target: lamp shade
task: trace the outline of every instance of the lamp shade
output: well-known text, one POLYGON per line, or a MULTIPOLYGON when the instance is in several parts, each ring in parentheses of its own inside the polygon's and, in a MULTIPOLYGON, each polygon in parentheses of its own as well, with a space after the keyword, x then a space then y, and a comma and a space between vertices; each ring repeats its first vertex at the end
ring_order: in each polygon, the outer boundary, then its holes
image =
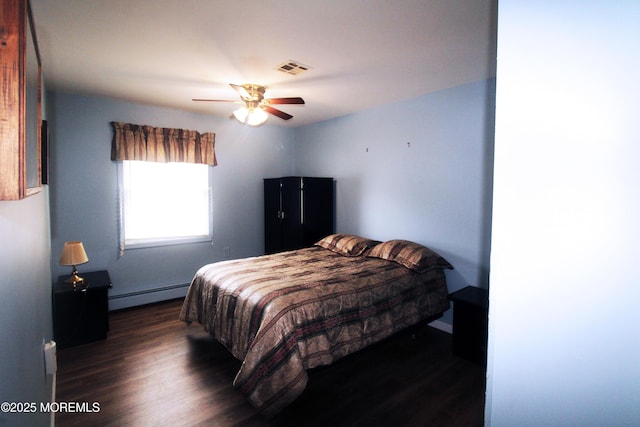
POLYGON ((241 123, 245 123, 251 126, 257 126, 262 124, 268 119, 268 115, 262 108, 258 107, 241 107, 233 112, 233 116, 241 123))
POLYGON ((61 256, 59 261, 60 265, 74 266, 88 262, 89 260, 83 246, 82 242, 76 241, 70 241, 64 243, 64 245, 61 256))
POLYGON ((257 126, 262 124, 268 119, 268 114, 261 108, 253 108, 250 112, 247 118, 246 123, 251 126, 257 126))
POLYGON ((233 112, 234 117, 241 123, 245 123, 248 115, 249 114, 249 110, 245 107, 241 107, 233 112))

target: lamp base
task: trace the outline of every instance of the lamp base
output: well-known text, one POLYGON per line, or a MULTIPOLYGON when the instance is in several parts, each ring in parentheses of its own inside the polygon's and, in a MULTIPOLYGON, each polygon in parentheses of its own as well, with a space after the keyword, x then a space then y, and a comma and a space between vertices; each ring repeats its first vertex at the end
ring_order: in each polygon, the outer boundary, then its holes
POLYGON ((78 288, 86 288, 85 284, 84 279, 78 275, 78 271, 74 268, 70 277, 65 280, 65 283, 68 283, 73 285, 75 291, 78 288))

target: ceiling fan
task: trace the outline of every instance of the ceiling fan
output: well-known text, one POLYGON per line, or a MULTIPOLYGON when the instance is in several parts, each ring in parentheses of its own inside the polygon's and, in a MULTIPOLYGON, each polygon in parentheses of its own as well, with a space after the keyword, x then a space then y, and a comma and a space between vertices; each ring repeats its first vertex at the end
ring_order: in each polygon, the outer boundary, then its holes
POLYGON ((240 94, 241 101, 206 99, 193 99, 193 101, 244 103, 244 106, 233 112, 232 117, 243 123, 253 126, 259 125, 265 122, 268 116, 267 112, 284 120, 290 120, 293 116, 270 106, 281 104, 305 104, 305 101, 299 97, 273 98, 264 98, 265 88, 266 87, 254 84, 247 84, 241 85, 231 84, 229 85, 240 94))

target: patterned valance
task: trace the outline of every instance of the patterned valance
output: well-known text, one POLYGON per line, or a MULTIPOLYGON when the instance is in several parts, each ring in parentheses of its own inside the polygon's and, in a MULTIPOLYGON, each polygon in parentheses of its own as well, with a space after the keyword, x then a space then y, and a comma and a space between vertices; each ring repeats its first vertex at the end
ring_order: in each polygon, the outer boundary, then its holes
POLYGON ((170 162, 177 162, 207 164, 213 166, 217 165, 215 150, 215 133, 200 133, 196 131, 183 129, 157 128, 145 125, 139 125, 116 122, 111 122, 114 133, 113 137, 111 159, 115 161, 128 160, 136 160, 165 163, 170 162))

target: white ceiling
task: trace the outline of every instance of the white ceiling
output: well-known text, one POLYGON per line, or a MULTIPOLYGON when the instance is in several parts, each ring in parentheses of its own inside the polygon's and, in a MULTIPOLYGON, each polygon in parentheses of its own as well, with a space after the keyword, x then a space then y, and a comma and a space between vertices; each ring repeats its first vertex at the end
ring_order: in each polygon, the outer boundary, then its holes
POLYGON ((268 123, 296 127, 479 80, 495 76, 497 0, 128 0, 31 0, 47 90, 106 96, 137 102, 228 117, 236 105, 223 103, 195 103, 191 98, 240 99, 228 83, 256 83, 267 87, 266 97, 303 97, 307 105, 283 105, 277 107, 295 116, 287 122, 271 116, 268 123), (274 69, 282 62, 296 60, 313 68, 295 77, 274 69))

